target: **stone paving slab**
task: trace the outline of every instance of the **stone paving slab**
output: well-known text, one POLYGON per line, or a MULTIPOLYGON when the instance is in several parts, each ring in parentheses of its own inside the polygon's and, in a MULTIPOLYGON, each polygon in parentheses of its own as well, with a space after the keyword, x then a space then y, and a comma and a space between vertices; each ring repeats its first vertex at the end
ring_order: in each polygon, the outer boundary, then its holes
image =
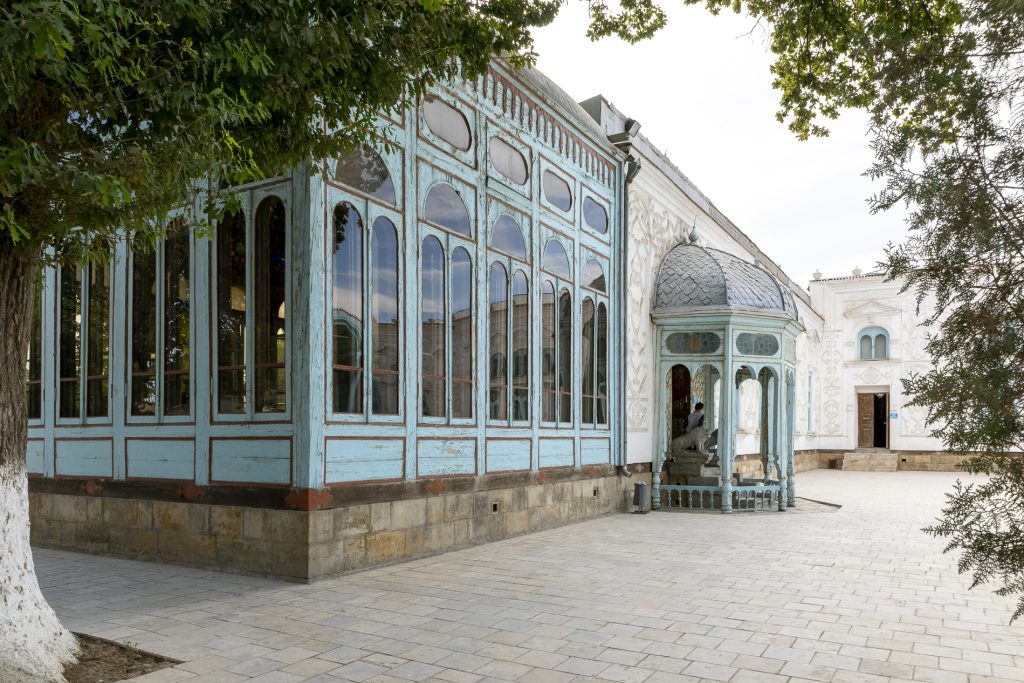
POLYGON ((918 531, 935 516, 956 475, 926 472, 870 473, 818 470, 798 475, 799 495, 843 506, 829 514, 760 513, 619 515, 308 585, 36 548, 36 564, 44 592, 69 629, 124 642, 182 661, 180 665, 135 679, 149 683, 348 681, 549 681, 602 680, 631 682, 828 683, 1001 683, 1024 682, 1024 625, 1009 626, 1013 602, 982 587, 968 592, 969 579, 956 574, 954 558, 941 553, 942 544, 918 531))

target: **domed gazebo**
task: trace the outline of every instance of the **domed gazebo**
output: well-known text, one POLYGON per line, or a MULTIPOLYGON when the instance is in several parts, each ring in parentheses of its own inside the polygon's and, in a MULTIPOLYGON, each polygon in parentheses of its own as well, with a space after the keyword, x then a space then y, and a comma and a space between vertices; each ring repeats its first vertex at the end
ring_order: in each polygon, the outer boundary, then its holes
POLYGON ((655 328, 659 417, 659 461, 654 464, 653 506, 732 510, 784 509, 794 503, 793 462, 793 402, 796 338, 803 330, 792 295, 767 270, 720 250, 699 246, 695 240, 675 246, 663 259, 657 275, 651 313, 655 328), (764 475, 761 480, 746 480, 734 473, 741 383, 755 381, 760 389, 760 452, 764 475), (705 433, 696 428, 683 434, 697 402, 705 405, 705 433))

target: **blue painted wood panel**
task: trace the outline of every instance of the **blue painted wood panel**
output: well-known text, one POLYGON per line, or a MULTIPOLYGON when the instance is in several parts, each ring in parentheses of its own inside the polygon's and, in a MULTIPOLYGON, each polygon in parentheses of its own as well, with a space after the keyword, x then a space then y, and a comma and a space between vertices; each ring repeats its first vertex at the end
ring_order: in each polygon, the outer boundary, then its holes
POLYGON ((419 439, 417 443, 417 471, 419 476, 459 475, 474 474, 476 470, 476 439, 419 439))
POLYGON ((31 474, 46 474, 45 448, 45 441, 41 440, 29 440, 27 446, 27 471, 31 474))
POLYGON ((164 479, 175 479, 190 480, 194 479, 195 459, 195 442, 190 439, 128 439, 126 442, 127 478, 164 479))
POLYGON ((210 482, 278 484, 289 484, 291 480, 291 439, 254 438, 252 439, 211 439, 210 448, 210 482))
POLYGON ((55 472, 57 476, 113 477, 113 445, 110 439, 56 439, 55 444, 56 451, 55 458, 55 472))
POLYGON ((531 468, 531 441, 527 439, 488 439, 486 443, 486 472, 493 472, 527 470, 531 468))
POLYGON ((404 473, 404 463, 405 441, 400 438, 327 438, 325 449, 326 466, 325 475, 325 484, 348 482, 394 479, 402 478, 404 473))
POLYGON ((610 440, 606 438, 583 438, 581 441, 581 465, 587 465, 606 464, 610 463, 610 440))
POLYGON ((570 467, 574 465, 574 443, 573 439, 565 438, 543 438, 540 440, 539 453, 539 464, 541 468, 556 467, 570 467))

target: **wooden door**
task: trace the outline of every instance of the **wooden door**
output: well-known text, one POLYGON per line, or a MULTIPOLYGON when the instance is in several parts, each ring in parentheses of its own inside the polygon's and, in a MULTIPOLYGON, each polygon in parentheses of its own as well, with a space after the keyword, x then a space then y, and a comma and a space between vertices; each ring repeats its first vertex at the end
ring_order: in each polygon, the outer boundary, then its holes
POLYGON ((857 394, 858 416, 858 448, 871 448, 874 444, 874 394, 857 394))

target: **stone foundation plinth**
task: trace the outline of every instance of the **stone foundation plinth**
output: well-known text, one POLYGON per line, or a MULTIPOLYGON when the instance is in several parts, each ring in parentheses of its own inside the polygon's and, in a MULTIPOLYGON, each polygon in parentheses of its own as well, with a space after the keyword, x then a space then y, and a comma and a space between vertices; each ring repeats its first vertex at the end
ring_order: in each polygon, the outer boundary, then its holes
POLYGON ((441 494, 308 511, 222 504, 38 492, 30 492, 31 542, 41 546, 197 566, 299 580, 309 580, 471 546, 631 509, 633 484, 639 481, 650 483, 650 473, 626 478, 613 474, 591 478, 579 473, 572 479, 512 487, 441 494))
POLYGON ((888 472, 897 472, 899 457, 896 452, 864 452, 856 451, 843 454, 842 463, 842 470, 847 471, 888 472))

